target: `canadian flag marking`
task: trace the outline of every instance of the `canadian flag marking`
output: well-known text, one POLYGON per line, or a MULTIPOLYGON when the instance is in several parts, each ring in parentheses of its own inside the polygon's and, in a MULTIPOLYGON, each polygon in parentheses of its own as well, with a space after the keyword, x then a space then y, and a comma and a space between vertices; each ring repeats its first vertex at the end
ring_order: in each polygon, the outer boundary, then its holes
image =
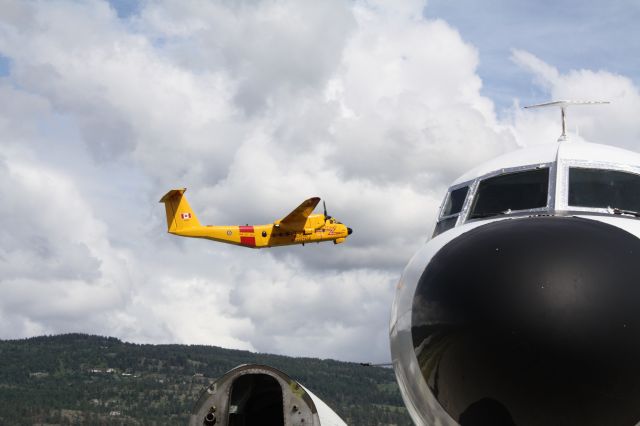
POLYGON ((191 218, 191 213, 183 213, 182 212, 181 217, 183 220, 187 220, 191 218))

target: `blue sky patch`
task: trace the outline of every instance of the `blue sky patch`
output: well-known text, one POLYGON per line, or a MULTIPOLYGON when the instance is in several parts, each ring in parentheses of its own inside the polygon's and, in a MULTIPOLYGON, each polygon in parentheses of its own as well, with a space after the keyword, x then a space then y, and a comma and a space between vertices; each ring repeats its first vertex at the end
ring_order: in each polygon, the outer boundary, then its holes
POLYGON ((10 58, 7 57, 1 54, 0 55, 0 77, 8 76, 10 73, 11 62, 10 58))
POLYGON ((141 0, 108 0, 111 6, 115 9, 117 13, 119 18, 123 19, 127 19, 131 16, 139 13, 141 8, 141 0))
POLYGON ((483 82, 483 94, 493 100, 498 110, 510 107, 513 99, 518 98, 525 102, 539 102, 547 100, 547 95, 538 87, 534 87, 530 74, 511 61, 511 50, 518 49, 532 53, 543 61, 554 66, 562 73, 579 69, 603 70, 627 76, 636 82, 640 82, 640 70, 636 54, 640 49, 640 3, 623 0, 612 0, 605 2, 589 0, 583 2, 563 1, 515 2, 511 0, 490 0, 479 2, 475 0, 429 0, 423 14, 430 19, 441 18, 459 31, 463 39, 478 49, 480 63, 477 71, 483 82))

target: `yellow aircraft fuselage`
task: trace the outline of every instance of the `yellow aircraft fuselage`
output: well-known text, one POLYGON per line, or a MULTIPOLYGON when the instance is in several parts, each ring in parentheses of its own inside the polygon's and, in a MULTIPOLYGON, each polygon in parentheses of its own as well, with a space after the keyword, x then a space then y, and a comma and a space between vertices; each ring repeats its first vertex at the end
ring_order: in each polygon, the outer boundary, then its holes
POLYGON ((254 248, 260 248, 328 241, 332 241, 336 244, 342 243, 352 231, 343 224, 323 214, 309 214, 319 202, 319 198, 312 198, 305 201, 288 216, 271 224, 257 225, 243 225, 223 226, 201 225, 195 214, 189 205, 184 195, 185 189, 176 189, 168 192, 160 201, 165 204, 168 228, 169 233, 185 237, 202 238, 220 242, 254 248))

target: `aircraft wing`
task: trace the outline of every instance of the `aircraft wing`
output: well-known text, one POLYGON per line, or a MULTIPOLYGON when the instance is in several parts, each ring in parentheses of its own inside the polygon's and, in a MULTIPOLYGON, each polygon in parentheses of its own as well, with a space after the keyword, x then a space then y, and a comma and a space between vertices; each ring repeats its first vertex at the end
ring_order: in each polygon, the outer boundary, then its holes
POLYGON ((280 224, 284 226, 297 224, 304 223, 320 201, 320 197, 313 197, 308 199, 303 202, 295 209, 279 222, 280 224))

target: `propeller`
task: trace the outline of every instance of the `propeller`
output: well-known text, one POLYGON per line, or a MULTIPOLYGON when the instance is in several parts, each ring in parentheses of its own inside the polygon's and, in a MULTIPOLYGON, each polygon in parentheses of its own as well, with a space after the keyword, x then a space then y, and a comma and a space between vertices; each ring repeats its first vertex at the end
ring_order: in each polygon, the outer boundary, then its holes
POLYGON ((325 221, 332 218, 328 215, 327 212, 325 201, 323 199, 323 205, 325 221))

